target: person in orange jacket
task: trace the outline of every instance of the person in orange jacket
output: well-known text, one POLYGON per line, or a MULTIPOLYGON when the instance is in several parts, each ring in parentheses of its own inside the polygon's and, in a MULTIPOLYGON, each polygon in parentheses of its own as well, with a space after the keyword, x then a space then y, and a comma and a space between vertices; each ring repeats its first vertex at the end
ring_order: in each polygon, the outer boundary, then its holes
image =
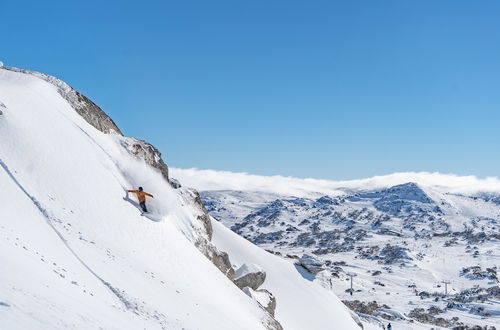
POLYGON ((126 191, 132 193, 136 194, 137 198, 138 198, 139 204, 144 213, 148 213, 145 202, 146 200, 146 196, 154 198, 152 197, 154 196, 146 192, 144 192, 142 187, 139 187, 138 190, 128 190, 126 191))

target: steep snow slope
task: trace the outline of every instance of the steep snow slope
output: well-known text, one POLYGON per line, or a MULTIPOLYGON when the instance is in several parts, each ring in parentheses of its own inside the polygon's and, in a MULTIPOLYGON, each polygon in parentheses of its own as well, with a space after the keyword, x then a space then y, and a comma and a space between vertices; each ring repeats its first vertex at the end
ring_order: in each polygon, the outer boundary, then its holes
POLYGON ((122 137, 102 134, 84 121, 56 91, 52 85, 29 75, 0 70, 0 100, 6 106, 0 119, 0 145, 2 206, 0 219, 2 240, 1 261, 0 323, 2 328, 21 329, 33 324, 32 328, 75 328, 138 329, 172 328, 205 329, 209 323, 212 329, 262 328, 263 312, 193 246, 193 241, 201 231, 195 219, 199 212, 190 203, 188 190, 172 190, 158 173, 130 155, 119 145, 122 137), (141 216, 135 205, 126 198, 125 189, 136 187, 140 184, 156 195, 150 204, 157 222, 141 216))
MULTIPOLYGON (((101 114, 90 124, 79 115, 60 91, 61 82, 53 79, 39 79, 40 74, 0 69, 0 329, 280 329, 278 325, 260 305, 241 290, 195 247, 202 242, 210 240, 210 231, 203 219, 204 213, 197 203, 196 195, 190 188, 173 189, 163 174, 130 153, 131 139, 118 135, 107 135, 96 129, 101 114), (151 215, 141 216, 133 196, 127 196, 126 190, 140 185, 155 196, 147 202, 151 215)), ((227 245, 237 252, 235 264, 254 263, 269 274, 264 286, 276 291, 277 303, 276 318, 290 329, 297 329, 295 310, 301 309, 301 324, 327 325, 333 314, 343 329, 358 329, 357 325, 334 296, 317 293, 316 287, 300 276, 289 262, 281 261, 274 267, 273 256, 244 241, 231 232, 216 229, 217 242, 234 242, 227 245), (278 270, 286 286, 274 286, 278 270), (288 296, 304 298, 307 303, 286 301, 288 296), (323 307, 324 302, 332 303, 331 308, 323 307), (286 295, 281 291, 283 287, 290 291, 286 295)), ((322 326, 315 329, 330 329, 322 326)))
POLYGON ((290 262, 286 260, 273 255, 259 248, 243 238, 231 234, 230 230, 213 220, 214 232, 214 240, 219 247, 229 252, 233 263, 237 266, 247 263, 257 264, 266 270, 267 276, 263 288, 268 290, 274 294, 278 302, 276 316, 286 330, 319 329, 348 329, 353 328, 353 322, 347 309, 333 293, 325 290, 319 285, 306 276, 290 262), (314 310, 306 307, 315 306, 314 310))

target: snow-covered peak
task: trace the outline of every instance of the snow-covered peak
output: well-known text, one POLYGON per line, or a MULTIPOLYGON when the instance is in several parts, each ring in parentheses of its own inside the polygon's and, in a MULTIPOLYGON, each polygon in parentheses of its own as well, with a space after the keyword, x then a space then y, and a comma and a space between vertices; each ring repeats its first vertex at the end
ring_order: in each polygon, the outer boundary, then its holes
POLYGON ((417 184, 412 182, 401 184, 384 189, 380 190, 373 191, 366 193, 361 193, 360 196, 370 198, 380 198, 380 200, 389 201, 394 201, 398 200, 403 201, 411 201, 423 203, 433 203, 433 201, 417 184))

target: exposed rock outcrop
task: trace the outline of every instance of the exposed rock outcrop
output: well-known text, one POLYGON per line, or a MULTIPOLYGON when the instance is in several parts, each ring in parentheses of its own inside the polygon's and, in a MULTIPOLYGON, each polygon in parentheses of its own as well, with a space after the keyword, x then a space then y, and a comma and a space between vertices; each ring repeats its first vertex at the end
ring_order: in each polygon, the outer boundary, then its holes
POLYGON ((276 299, 272 293, 265 289, 258 289, 260 290, 256 290, 256 292, 263 294, 268 297, 267 305, 263 305, 263 306, 270 315, 274 316, 276 307, 276 299))
POLYGON ((279 322, 274 318, 270 315, 268 315, 268 317, 262 321, 263 325, 269 330, 283 330, 283 328, 279 322))
POLYGON ((266 290, 259 290, 255 291, 247 287, 242 290, 247 294, 247 295, 256 301, 263 310, 267 312, 267 317, 262 321, 266 328, 270 330, 283 330, 281 325, 274 317, 275 310, 276 306, 276 300, 274 296, 270 292, 266 290))
POLYGON ((266 313, 266 318, 262 321, 266 328, 270 330, 281 330, 283 329, 281 325, 274 317, 276 306, 276 300, 274 296, 269 291, 265 290, 254 290, 248 287, 243 288, 243 290, 247 295, 258 303, 259 307, 263 309, 266 313))
POLYGON ((241 289, 248 287, 256 291, 264 282, 266 278, 266 273, 255 265, 244 264, 236 270, 234 283, 241 289))
POLYGON ((202 222, 204 226, 209 239, 210 241, 212 238, 213 232, 213 228, 212 226, 210 217, 207 210, 201 200, 200 194, 196 190, 192 189, 190 191, 193 195, 193 201, 197 207, 201 210, 202 214, 198 216, 198 220, 202 222))
POLYGON ((255 273, 249 273, 241 277, 234 280, 234 282, 240 289, 245 287, 249 287, 255 290, 256 289, 261 286, 264 282, 266 277, 266 273, 264 272, 257 272, 255 273))
MULTIPOLYGON (((266 317, 262 321, 263 325, 269 330, 283 330, 283 328, 279 322, 274 318, 274 313, 276 306, 276 301, 273 295, 266 290, 262 290, 262 292, 253 291, 253 296, 251 295, 249 296, 256 300, 259 306, 262 310, 266 312, 266 317), (255 295, 263 297, 259 299, 268 299, 268 302, 263 302, 265 301, 260 302, 256 299, 255 295)), ((250 290, 252 289, 246 288, 250 290)))
POLYGON ((242 289, 247 295, 257 301, 270 315, 274 317, 274 315, 276 307, 276 299, 272 293, 265 289, 254 290, 248 287, 246 287, 242 289))
POLYGON ((316 275, 316 274, 325 269, 325 265, 319 260, 312 256, 307 254, 305 254, 299 259, 298 264, 303 267, 312 274, 316 275))
POLYGON ((278 330, 282 329, 281 325, 274 317, 276 306, 276 299, 272 293, 265 289, 258 289, 264 282, 266 278, 266 274, 259 266, 252 264, 244 264, 236 270, 234 283, 246 294, 258 303, 261 308, 266 311, 269 316, 268 319, 264 320, 263 322, 266 328, 278 330))
POLYGON ((203 239, 199 239, 195 245, 216 267, 232 281, 234 280, 235 271, 232 266, 227 253, 219 250, 217 247, 207 240, 203 239))
POLYGON ((159 170, 164 178, 168 182, 175 188, 181 187, 178 183, 174 183, 170 181, 168 167, 161 157, 161 152, 151 144, 146 141, 133 138, 129 137, 124 137, 121 141, 122 146, 128 151, 132 154, 139 158, 144 160, 147 164, 159 170))

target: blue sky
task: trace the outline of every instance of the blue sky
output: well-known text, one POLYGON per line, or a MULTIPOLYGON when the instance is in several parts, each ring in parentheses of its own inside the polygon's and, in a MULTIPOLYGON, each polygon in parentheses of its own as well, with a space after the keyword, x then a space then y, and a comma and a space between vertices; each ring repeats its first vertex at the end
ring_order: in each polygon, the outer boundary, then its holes
POLYGON ((113 118, 127 135, 145 139, 160 147, 169 166, 239 171, 268 175, 276 174, 333 179, 350 179, 403 171, 429 171, 499 177, 500 147, 500 1, 431 0, 427 1, 188 1, 6 1, 2 2, 0 60, 9 65, 41 71, 60 77, 95 101, 113 118))

